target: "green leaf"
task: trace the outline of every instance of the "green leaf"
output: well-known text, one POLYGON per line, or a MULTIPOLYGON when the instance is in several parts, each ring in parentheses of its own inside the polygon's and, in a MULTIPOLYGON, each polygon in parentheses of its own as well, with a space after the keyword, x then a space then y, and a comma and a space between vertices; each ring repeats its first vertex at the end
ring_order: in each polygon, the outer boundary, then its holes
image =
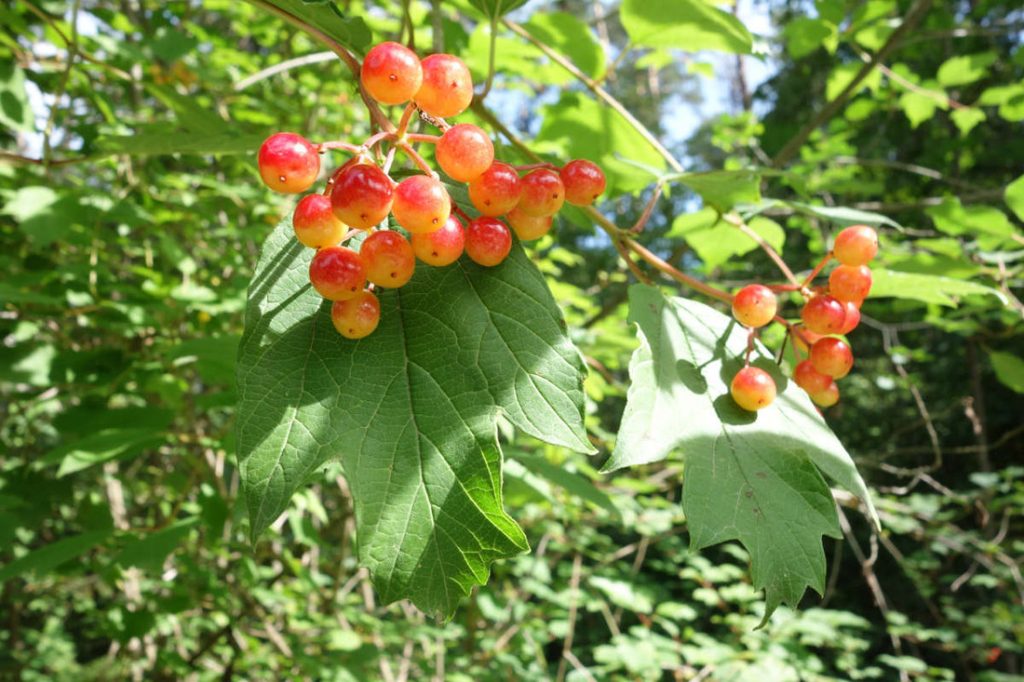
POLYGON ((1009 121, 1019 121, 1024 120, 1024 84, 1015 83, 1010 85, 990 87, 983 92, 975 104, 979 106, 998 106, 999 115, 1009 121))
POLYGON ((873 280, 870 298, 896 298, 912 300, 952 307, 957 307, 960 298, 970 295, 993 295, 1003 303, 1007 303, 1005 296, 998 290, 975 282, 934 275, 899 272, 874 267, 872 271, 873 280))
POLYGON ((626 581, 607 578, 600 576, 593 576, 588 581, 590 585, 604 594, 613 605, 637 613, 651 614, 654 610, 655 599, 650 590, 626 581))
MULTIPOLYGON (((709 271, 727 262, 730 258, 748 253, 758 248, 757 242, 726 221, 720 220, 718 214, 712 209, 706 208, 692 214, 682 214, 675 219, 667 236, 685 239, 709 271)), ((782 250, 785 238, 785 231, 779 224, 767 218, 757 216, 748 221, 749 227, 778 251, 782 250)))
POLYGON ((999 381, 1012 390, 1018 393, 1024 393, 1024 359, 1010 353, 998 351, 990 351, 989 356, 994 371, 999 381))
POLYGON ((1007 205, 1020 220, 1024 221, 1024 175, 1022 175, 1007 186, 1004 194, 1004 198, 1007 205))
POLYGON ((125 544, 121 552, 115 557, 115 561, 122 566, 135 566, 156 571, 160 568, 168 556, 199 522, 200 518, 196 516, 179 521, 157 531, 143 535, 125 544))
POLYGON ((57 477, 69 475, 98 464, 116 459, 132 457, 161 444, 164 440, 160 427, 127 425, 99 430, 80 439, 53 449, 43 456, 40 461, 45 464, 53 464, 60 462, 57 477))
MULTIPOLYGON (((829 75, 826 85, 826 97, 829 101, 833 100, 851 84, 859 73, 863 65, 856 62, 849 62, 835 67, 829 75)), ((867 88, 873 91, 877 90, 881 84, 881 72, 875 69, 859 83, 852 94, 860 92, 867 88)))
POLYGON ((832 207, 806 204, 797 202, 787 202, 788 205, 800 212, 824 218, 840 225, 864 224, 874 226, 886 225, 897 228, 902 228, 899 224, 890 218, 881 214, 862 210, 844 207, 832 207))
POLYGON ((760 187, 761 175, 755 170, 739 170, 737 171, 716 171, 693 173, 684 173, 669 175, 664 178, 669 181, 678 181, 686 185, 699 194, 707 205, 722 213, 729 211, 738 204, 755 204, 761 201, 760 187))
POLYGON ((178 132, 174 133, 150 133, 127 136, 107 136, 97 140, 97 151, 104 154, 154 155, 181 154, 246 154, 255 153, 264 139, 264 135, 241 134, 236 132, 203 134, 197 134, 189 132, 178 132))
POLYGON ((826 566, 820 536, 840 537, 832 495, 818 468, 863 500, 870 515, 877 520, 867 489, 847 452, 822 419, 805 393, 783 377, 763 345, 756 348, 764 357, 754 363, 772 374, 780 391, 774 404, 754 414, 738 408, 729 394, 728 381, 742 365, 748 334, 730 318, 706 305, 681 298, 666 298, 656 288, 636 284, 630 291, 630 321, 636 324, 640 345, 629 362, 631 383, 622 424, 607 470, 661 460, 678 448, 686 462, 683 503, 693 547, 697 549, 737 538, 751 554, 753 585, 766 591, 765 621, 782 601, 795 607, 807 587, 823 592, 826 566))
POLYGON ((30 552, 0 568, 0 582, 31 572, 37 575, 42 575, 83 554, 92 548, 104 542, 112 534, 112 529, 108 528, 100 530, 90 531, 56 541, 30 552))
POLYGON ((912 91, 907 91, 901 96, 899 101, 900 105, 911 124, 911 128, 916 128, 922 123, 931 119, 936 109, 946 109, 949 105, 944 101, 940 101, 937 97, 912 91))
POLYGON ((650 47, 666 47, 694 52, 701 50, 713 50, 736 53, 750 53, 752 48, 752 37, 742 23, 733 15, 713 7, 702 0, 623 0, 620 9, 620 19, 633 44, 650 47))
POLYGON ((482 12, 485 16, 492 17, 500 17, 525 4, 527 0, 470 0, 471 4, 482 12))
POLYGON ((361 52, 368 47, 372 39, 370 29, 362 18, 358 16, 346 17, 337 7, 335 2, 317 2, 313 3, 302 0, 246 0, 262 9, 267 9, 266 5, 272 5, 279 11, 295 17, 321 31, 329 37, 345 46, 361 52))
POLYGON ((942 204, 930 207, 925 211, 933 220, 937 229, 947 234, 958 236, 965 235, 978 237, 984 248, 993 248, 1012 239, 1016 229, 1004 213, 995 207, 984 205, 962 205, 958 197, 947 197, 942 204))
POLYGON ((986 120, 986 115, 984 111, 978 108, 972 107, 965 107, 954 110, 950 115, 951 118, 960 131, 962 136, 966 136, 975 127, 986 120))
POLYGON ((947 60, 938 68, 937 79, 942 85, 948 87, 959 86, 969 84, 986 77, 991 66, 995 63, 998 57, 995 52, 985 52, 969 55, 958 55, 947 60))
POLYGON ((268 238, 251 287, 237 373, 240 402, 237 419, 238 454, 254 538, 288 507, 289 499, 327 460, 340 457, 355 503, 360 558, 385 603, 407 597, 423 610, 449 615, 472 586, 486 581, 491 562, 526 550, 526 536, 502 508, 502 455, 496 439, 495 419, 500 411, 523 432, 548 442, 586 452, 592 451, 583 426, 582 360, 566 336, 564 323, 540 273, 517 244, 503 265, 484 269, 465 259, 446 268, 419 267, 411 282, 401 289, 381 292, 381 326, 366 340, 355 342, 341 338, 330 323, 329 306, 308 285, 308 267, 312 252, 297 243, 287 220, 268 238))
POLYGON ((571 14, 563 12, 537 12, 524 27, 528 32, 546 45, 564 55, 583 72, 592 78, 599 79, 605 74, 606 58, 602 47, 586 24, 571 14))
POLYGON ((24 71, 10 58, 0 61, 0 126, 16 131, 30 132, 35 129, 33 112, 26 93, 24 71))
POLYGON ((792 58, 799 59, 815 51, 820 47, 825 47, 829 53, 834 53, 838 43, 838 30, 835 24, 826 20, 807 17, 796 17, 785 25, 783 32, 786 42, 786 48, 792 58))

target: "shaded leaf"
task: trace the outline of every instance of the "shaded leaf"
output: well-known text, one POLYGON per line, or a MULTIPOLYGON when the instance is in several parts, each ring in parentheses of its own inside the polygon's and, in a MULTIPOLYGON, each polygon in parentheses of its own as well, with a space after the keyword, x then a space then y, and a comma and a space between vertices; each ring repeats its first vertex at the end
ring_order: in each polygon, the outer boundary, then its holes
POLYGON ((749 53, 752 48, 752 37, 745 27, 735 16, 716 8, 701 0, 623 0, 620 10, 620 18, 633 44, 651 47, 666 47, 690 51, 713 50, 736 53, 749 53))
POLYGON ((266 4, 272 5, 280 11, 297 18, 321 31, 329 37, 345 46, 360 52, 371 44, 372 36, 371 31, 361 16, 346 17, 337 7, 336 2, 307 2, 303 0, 246 0, 264 10, 266 4))
POLYGON ((56 541, 32 551, 0 568, 0 582, 31 572, 37 575, 43 575, 71 560, 80 556, 94 547, 104 542, 112 534, 112 529, 107 528, 100 530, 90 531, 56 541))
POLYGON ((989 357, 996 375, 1000 382, 1017 393, 1024 393, 1024 359, 1010 353, 999 351, 989 351, 989 357))
POLYGON ((873 279, 870 298, 900 298, 953 307, 957 306, 960 298, 970 295, 993 295, 1003 303, 1007 302, 1005 297, 999 290, 974 282, 935 275, 898 272, 874 267, 872 271, 873 279))

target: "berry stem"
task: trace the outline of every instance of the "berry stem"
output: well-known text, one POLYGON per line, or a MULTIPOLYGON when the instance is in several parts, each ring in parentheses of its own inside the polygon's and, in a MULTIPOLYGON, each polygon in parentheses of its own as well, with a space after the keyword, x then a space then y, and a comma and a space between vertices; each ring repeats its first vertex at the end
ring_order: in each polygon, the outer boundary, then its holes
POLYGON ((342 141, 328 141, 315 145, 318 152, 320 152, 335 149, 341 149, 356 154, 360 153, 365 150, 363 146, 356 145, 342 141))
POLYGON ((654 207, 662 194, 663 184, 660 180, 655 186, 653 194, 646 204, 642 214, 633 226, 628 230, 632 234, 638 234, 642 231, 652 215, 654 207))
POLYGON ((407 140, 411 142, 431 144, 437 144, 440 140, 440 136, 435 135, 412 133, 410 133, 405 136, 407 140))
POLYGON ((452 210, 468 223, 473 219, 452 200, 452 210))
POLYGON ((371 149, 382 141, 395 138, 395 134, 382 131, 374 134, 365 140, 362 146, 365 151, 371 149))
POLYGON ((748 331, 748 337, 744 361, 746 366, 750 366, 750 358, 754 349, 754 345, 756 336, 756 330, 751 327, 748 331))
POLYGON ((621 242, 627 247, 664 274, 708 296, 722 301, 731 303, 733 296, 726 292, 703 282, 683 273, 637 242, 627 237, 620 237, 621 242))
POLYGON ((750 227, 745 222, 740 216, 735 213, 728 213, 723 216, 723 219, 738 229, 744 234, 756 242, 775 263, 786 278, 791 283, 799 286, 799 281, 775 249, 750 227))
POLYGON ((393 146, 388 150, 382 169, 385 174, 389 173, 393 163, 397 149, 397 148, 393 146))
POLYGON ((426 174, 431 177, 437 178, 438 177, 429 164, 415 151, 411 145, 406 142, 399 142, 395 145, 407 156, 426 174))
POLYGON ((820 273, 832 258, 832 254, 828 252, 807 276, 799 288, 802 289, 806 288, 820 273))
POLYGON ((410 102, 404 110, 398 125, 396 136, 400 138, 405 135, 412 117, 416 110, 416 106, 414 103, 410 102))
POLYGON ((615 239, 613 236, 613 242, 620 255, 630 270, 639 281, 649 285, 653 284, 651 278, 639 268, 630 255, 629 252, 630 245, 627 244, 625 238, 621 238, 615 239))

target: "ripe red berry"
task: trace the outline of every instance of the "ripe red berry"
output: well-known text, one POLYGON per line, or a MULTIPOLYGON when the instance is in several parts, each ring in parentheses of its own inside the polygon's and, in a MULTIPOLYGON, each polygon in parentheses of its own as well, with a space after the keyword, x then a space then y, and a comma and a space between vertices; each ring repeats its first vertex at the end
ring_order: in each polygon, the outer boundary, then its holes
POLYGON ((312 194, 304 197, 299 201, 293 215, 293 227, 297 240, 304 245, 313 248, 320 248, 338 244, 346 234, 348 228, 334 215, 330 198, 320 194, 312 194))
POLYGON ((481 216, 470 222, 466 229, 465 250, 470 259, 480 265, 491 267, 500 264, 508 255, 511 249, 511 233, 506 225, 501 221, 491 217, 481 216))
POLYGON ((258 165, 261 178, 268 187, 281 193, 300 193, 309 189, 315 182, 319 173, 320 165, 319 155, 315 147, 302 136, 292 133, 276 133, 265 140, 258 153, 258 165))
POLYGON ((838 334, 842 335, 846 335, 853 331, 858 326, 861 319, 861 313, 856 303, 852 302, 844 302, 845 314, 843 327, 838 334))
POLYGON ((489 169, 494 160, 494 149, 491 140, 483 130, 473 124, 458 124, 448 129, 441 137, 436 147, 436 158, 442 170, 453 179, 462 182, 470 182, 489 169))
POLYGON ((366 54, 360 72, 361 82, 367 93, 378 102, 389 105, 401 104, 411 100, 420 88, 423 80, 423 74, 419 59, 413 51, 402 45, 394 42, 384 42, 375 46, 366 54))
POLYGON ((837 334, 842 330, 845 320, 845 309, 843 303, 829 295, 817 295, 810 299, 802 309, 801 317, 805 326, 811 331, 821 335, 837 334))
POLYGON ((459 220, 454 216, 450 216, 442 228, 428 233, 412 234, 412 247, 416 256, 423 262, 436 267, 446 266, 457 261, 463 252, 465 244, 465 232, 459 220))
POLYGON ((442 118, 455 116, 463 112, 471 103, 473 95, 473 86, 470 71, 462 60, 450 54, 433 54, 422 60, 423 82, 414 99, 418 107, 430 115, 442 118))
POLYGON ((562 207, 565 199, 565 188, 558 174, 552 170, 545 168, 533 170, 521 179, 522 195, 517 206, 524 214, 538 217, 552 215, 562 207))
POLYGON ((391 209, 394 195, 393 181, 377 166, 365 164, 356 164, 346 168, 336 175, 331 193, 331 201, 335 215, 349 226, 360 229, 368 229, 376 225, 386 218, 391 209))
POLYGON ((822 392, 827 389, 829 385, 833 383, 832 377, 822 373, 815 369, 810 359, 799 362, 794 370, 793 378, 796 384, 810 394, 822 392))
POLYGON ((503 215, 515 208, 521 197, 521 181, 513 166, 500 162, 494 162, 484 173, 469 183, 468 191, 470 199, 475 208, 483 215, 493 217, 503 215))
POLYGON ((412 246, 403 235, 393 230, 380 230, 364 239, 359 252, 366 269, 366 278, 372 283, 382 287, 395 288, 405 285, 412 277, 415 266, 415 257, 412 246))
POLYGON ((359 254, 345 247, 332 246, 318 250, 310 264, 309 275, 311 284, 320 295, 329 300, 335 301, 346 300, 354 297, 362 290, 366 280, 366 272, 364 264, 359 254))
POLYGON ((730 392, 733 398, 739 406, 748 411, 757 411, 770 405, 776 397, 776 386, 771 376, 764 370, 748 365, 737 372, 730 385, 730 392))
POLYGON ((837 260, 844 265, 854 266, 865 265, 874 258, 878 250, 878 241, 877 234, 874 229, 868 226, 859 225, 846 228, 837 235, 834 244, 832 253, 837 260))
POLYGON ((364 338, 370 334, 377 328, 380 318, 380 304, 378 298, 372 292, 361 291, 354 297, 347 300, 334 302, 331 309, 332 322, 338 332, 346 338, 354 340, 364 338))
POLYGON ((538 239, 549 232, 553 224, 553 216, 546 216, 538 217, 527 215, 517 208, 513 208, 506 216, 508 223, 512 228, 520 240, 529 241, 538 239))
POLYGON ((829 293, 835 298, 844 302, 853 302, 860 305, 867 296, 871 288, 872 278, 870 269, 863 265, 858 266, 840 265, 833 270, 829 278, 829 293))
POLYGON ((835 379, 839 379, 846 376, 852 368, 854 360, 850 346, 840 339, 832 337, 828 337, 820 340, 811 347, 810 360, 816 370, 835 379))
POLYGON ((446 223, 451 211, 451 199, 440 181, 427 175, 420 174, 411 176, 401 181, 396 189, 392 212, 398 223, 411 233, 425 233, 439 229, 446 223))
POLYGON ((814 403, 820 407, 830 407, 834 405, 838 402, 840 395, 839 390, 835 382, 831 381, 827 387, 819 391, 812 392, 808 392, 809 396, 814 403))
POLYGON ((757 328, 767 325, 775 316, 777 309, 777 300, 775 294, 766 286, 759 284, 753 284, 744 287, 734 296, 732 306, 733 317, 746 327, 757 328))
POLYGON ((565 188, 565 200, 572 204, 581 206, 590 205, 604 192, 606 185, 606 178, 601 168, 592 162, 585 160, 573 160, 566 164, 561 170, 559 174, 565 188))

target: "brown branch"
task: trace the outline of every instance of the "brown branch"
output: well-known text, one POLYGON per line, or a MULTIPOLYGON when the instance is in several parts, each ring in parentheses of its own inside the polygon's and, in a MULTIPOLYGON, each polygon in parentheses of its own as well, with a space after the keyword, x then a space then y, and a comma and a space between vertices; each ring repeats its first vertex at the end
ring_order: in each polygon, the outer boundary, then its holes
POLYGON ((897 29, 893 31, 884 45, 862 67, 850 82, 834 99, 830 101, 788 141, 776 155, 771 164, 775 167, 781 167, 792 159, 815 130, 836 115, 878 64, 884 61, 898 46, 904 35, 910 32, 924 17, 931 5, 931 0, 916 0, 897 29))

